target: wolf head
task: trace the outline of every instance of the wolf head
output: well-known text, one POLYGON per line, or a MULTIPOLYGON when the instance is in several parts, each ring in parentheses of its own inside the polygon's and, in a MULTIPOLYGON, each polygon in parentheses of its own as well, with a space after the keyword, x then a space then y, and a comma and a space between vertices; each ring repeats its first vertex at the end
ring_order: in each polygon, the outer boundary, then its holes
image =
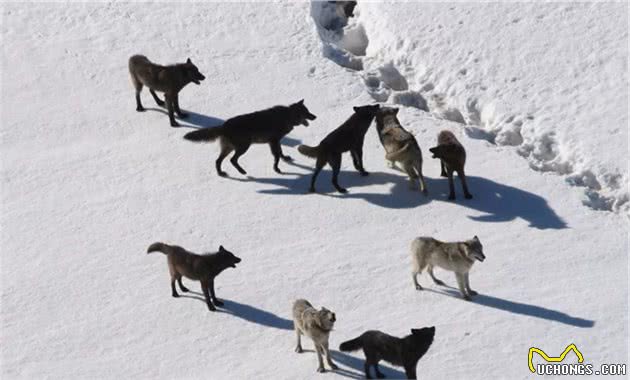
POLYGON ((205 76, 199 72, 198 68, 194 65, 190 59, 189 57, 184 65, 183 64, 184 70, 184 74, 185 76, 189 81, 199 85, 201 80, 202 82, 205 78, 205 76))
POLYGON ((307 108, 304 104, 304 98, 298 102, 290 105, 289 107, 291 115, 290 114, 291 120, 291 125, 302 125, 306 127, 309 125, 308 120, 315 120, 317 115, 312 114, 307 108))
POLYGON ((457 156, 459 147, 452 144, 446 145, 439 145, 428 150, 433 154, 432 158, 444 159, 449 160, 449 157, 457 156))
POLYGON ((370 105, 355 107, 353 107, 354 112, 357 114, 361 116, 370 117, 375 117, 380 108, 381 107, 377 104, 375 105, 370 105))
POLYGON ((241 259, 235 256, 234 254, 227 250, 221 245, 217 254, 217 255, 220 259, 222 263, 228 267, 236 268, 236 264, 241 262, 241 259))
POLYGON ((473 238, 463 243, 466 248, 466 253, 469 259, 476 260, 482 262, 485 260, 485 256, 483 252, 483 247, 478 237, 474 236, 473 238))
POLYGON ((329 310, 324 307, 322 307, 317 313, 320 326, 325 330, 329 331, 332 330, 336 319, 335 313, 329 310))
POLYGON ((428 350, 432 343, 434 339, 435 331, 435 327, 433 326, 431 327, 426 327, 418 329, 411 329, 411 335, 405 338, 405 341, 409 342, 411 347, 409 347, 410 351, 414 353, 417 359, 421 358, 428 350))

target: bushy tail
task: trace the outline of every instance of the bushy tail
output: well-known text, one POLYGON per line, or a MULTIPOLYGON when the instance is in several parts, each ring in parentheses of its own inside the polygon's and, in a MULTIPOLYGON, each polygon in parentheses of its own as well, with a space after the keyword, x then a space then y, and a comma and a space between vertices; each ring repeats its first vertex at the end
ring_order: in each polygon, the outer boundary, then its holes
POLYGON ((298 147, 298 151, 302 154, 308 157, 313 158, 317 158, 318 156, 319 147, 312 147, 305 145, 301 145, 299 146, 298 147))
POLYGON ((171 252, 171 248, 169 245, 159 242, 157 242, 152 244, 148 247, 147 254, 154 252, 161 252, 165 254, 169 254, 171 252))
POLYGON ((223 126, 219 126, 221 127, 217 127, 207 128, 201 129, 190 132, 184 135, 184 139, 191 141, 197 142, 206 141, 213 141, 222 135, 224 130, 223 126))
POLYGON ((341 351, 349 352, 351 351, 355 351, 362 348, 363 347, 363 343, 361 337, 362 336, 357 337, 357 338, 344 342, 340 344, 339 349, 341 351))

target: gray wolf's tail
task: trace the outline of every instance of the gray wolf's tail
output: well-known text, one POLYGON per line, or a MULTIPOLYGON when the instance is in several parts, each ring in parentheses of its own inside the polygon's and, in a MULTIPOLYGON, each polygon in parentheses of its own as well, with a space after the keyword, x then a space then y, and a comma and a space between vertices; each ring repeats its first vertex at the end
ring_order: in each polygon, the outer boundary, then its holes
POLYGON ((184 135, 184 139, 191 141, 197 142, 206 141, 213 141, 221 136, 224 130, 223 125, 218 127, 206 128, 193 131, 188 133, 184 135))
POLYGON ((312 158, 316 158, 318 157, 319 147, 312 147, 305 145, 301 145, 299 146, 298 147, 298 151, 302 154, 308 157, 312 158))
POLYGON ((165 254, 169 254, 171 252, 171 248, 169 245, 159 242, 157 242, 152 244, 148 247, 147 254, 154 252, 161 252, 165 254))
POLYGON ((355 351, 362 348, 363 347, 363 343, 361 337, 362 336, 357 337, 357 338, 344 342, 340 344, 339 349, 341 351, 349 352, 351 351, 355 351))
POLYGON ((408 142, 402 148, 397 151, 389 153, 386 154, 386 159, 390 161, 399 161, 403 154, 410 148, 411 144, 412 143, 408 142))

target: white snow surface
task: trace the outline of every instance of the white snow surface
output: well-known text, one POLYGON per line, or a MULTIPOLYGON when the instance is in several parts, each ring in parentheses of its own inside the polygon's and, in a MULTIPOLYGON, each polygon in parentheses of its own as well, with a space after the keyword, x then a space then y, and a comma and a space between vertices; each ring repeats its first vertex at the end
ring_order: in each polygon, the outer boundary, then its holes
MULTIPOLYGON (((627 6, 619 3, 581 4, 394 4, 361 2, 344 32, 329 32, 321 27, 322 3, 2 4, 1 253, 1 378, 196 378, 273 379, 362 377, 363 353, 339 353, 338 344, 372 328, 402 337, 415 327, 436 326, 435 342, 417 366, 421 379, 531 379, 526 354, 533 345, 554 356, 574 342, 589 364, 628 363, 628 220, 623 210, 627 202, 627 6), (138 52, 161 64, 191 59, 208 78, 181 91, 180 103, 192 116, 180 122, 193 128, 215 125, 232 116, 302 99, 318 118, 307 128, 299 126, 283 141, 295 164, 280 162, 285 175, 274 173, 268 146, 255 145, 239 160, 250 175, 242 176, 225 160, 229 178, 218 177, 213 168, 219 144, 193 144, 181 138, 190 128, 170 128, 166 116, 143 91, 146 113, 137 113, 126 60, 138 52), (400 108, 399 120, 414 133, 423 150, 429 197, 409 189, 405 175, 388 167, 374 127, 368 131, 363 154, 369 177, 358 176, 346 154, 339 182, 350 190, 345 196, 332 191, 329 167, 319 177, 317 194, 306 193, 314 161, 300 155, 295 148, 300 143, 313 145, 350 116, 354 105, 372 104, 375 100, 414 105, 400 108), (432 236, 449 242, 475 236, 481 239, 487 259, 474 265, 470 278, 479 295, 467 303, 453 289, 434 286, 426 273, 421 276, 422 293, 412 287, 409 245, 416 236, 432 236), (221 244, 243 259, 236 269, 228 269, 217 278, 217 293, 227 304, 220 312, 208 312, 196 283, 183 280, 194 292, 172 299, 165 256, 145 252, 155 240, 181 245, 197 253, 215 251, 221 244), (318 374, 315 352, 295 353, 290 308, 297 297, 335 311, 338 319, 330 340, 340 371, 318 374), (443 128, 454 131, 467 150, 469 185, 475 199, 465 201, 456 181, 457 201, 446 201, 447 183, 428 151, 443 128), (566 180, 587 186, 589 196, 566 180), (339 61, 354 65, 354 70, 338 66, 339 61)), ((402 369, 382 362, 381 367, 389 378, 403 376, 402 369)), ((456 288, 454 275, 438 269, 435 275, 456 288)))

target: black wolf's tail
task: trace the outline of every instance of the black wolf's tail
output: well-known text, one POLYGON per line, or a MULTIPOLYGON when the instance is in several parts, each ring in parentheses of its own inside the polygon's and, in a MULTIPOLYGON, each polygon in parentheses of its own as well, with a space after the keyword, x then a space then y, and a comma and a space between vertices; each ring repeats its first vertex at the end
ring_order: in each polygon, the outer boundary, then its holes
POLYGON ((355 351, 362 348, 363 347, 363 343, 361 337, 362 336, 357 337, 357 338, 344 342, 340 344, 339 349, 341 351, 349 352, 351 351, 355 351))
POLYGON ((171 252, 171 248, 169 245, 159 242, 157 242, 152 244, 148 247, 147 254, 154 252, 161 252, 165 254, 169 254, 171 252))
POLYGON ((193 131, 188 133, 184 135, 184 139, 191 141, 197 142, 206 141, 213 141, 222 135, 224 129, 222 125, 218 127, 206 128, 193 131))
POLYGON ((301 145, 299 146, 298 147, 298 151, 302 154, 308 157, 312 158, 316 158, 318 157, 319 147, 312 147, 305 145, 301 145))

